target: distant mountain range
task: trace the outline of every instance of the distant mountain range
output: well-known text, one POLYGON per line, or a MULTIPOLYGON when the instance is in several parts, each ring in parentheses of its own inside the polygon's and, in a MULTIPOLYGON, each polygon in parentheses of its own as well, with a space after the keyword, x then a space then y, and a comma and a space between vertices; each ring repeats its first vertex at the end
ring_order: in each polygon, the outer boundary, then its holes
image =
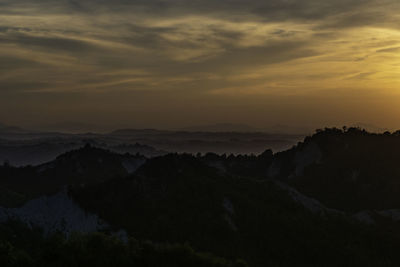
POLYGON ((192 132, 256 132, 260 131, 260 130, 254 127, 244 124, 237 124, 223 123, 219 123, 217 124, 203 125, 197 126, 187 127, 180 129, 180 130, 192 132))
POLYGON ((121 153, 141 154, 150 157, 163 155, 169 152, 201 153, 214 152, 220 154, 261 154, 267 147, 277 152, 289 148, 302 139, 305 135, 273 134, 258 132, 206 132, 172 131, 152 129, 122 129, 103 134, 99 133, 89 133, 77 134, 53 132, 34 132, 14 127, 4 126, 0 130, 0 163, 6 161, 15 166, 36 165, 52 160, 59 154, 81 147, 87 143, 102 148, 121 153))
POLYGON ((10 126, 5 124, 0 123, 0 132, 7 133, 23 133, 28 131, 19 127, 14 126, 10 126))
POLYGON ((79 134, 93 132, 99 133, 103 133, 107 132, 108 127, 103 127, 103 126, 92 123, 79 122, 71 121, 63 121, 59 122, 49 123, 44 124, 34 125, 31 126, 32 128, 42 132, 60 132, 74 134, 79 134))
MULTIPOLYGON (((112 131, 106 129, 111 128, 95 124, 82 122, 65 121, 63 122, 50 123, 39 125, 32 125, 27 127, 29 130, 19 127, 0 123, 0 130, 14 130, 30 132, 53 132, 75 134, 90 133, 97 133, 104 134, 108 132, 115 132, 115 133, 127 131, 131 131, 135 132, 142 131, 170 131, 174 132, 178 131, 197 132, 243 132, 247 133, 264 132, 274 134, 311 134, 316 127, 308 125, 296 126, 297 125, 275 124, 271 124, 261 127, 255 127, 247 124, 235 123, 221 123, 198 125, 189 126, 181 128, 159 130, 161 129, 141 128, 122 128, 112 131)), ((386 128, 377 126, 370 123, 357 122, 359 123, 349 123, 349 127, 359 127, 369 131, 378 133, 393 129, 386 128)))
MULTIPOLYGON (((155 255, 154 247, 162 247, 166 244, 189 245, 199 251, 205 251, 221 257, 208 259, 201 267, 212 266, 250 267, 273 266, 399 266, 400 226, 400 205, 399 168, 400 132, 374 134, 358 128, 327 128, 307 137, 292 148, 278 153, 266 150, 259 155, 220 155, 212 153, 194 155, 173 153, 150 158, 139 155, 121 154, 97 147, 95 143, 67 152, 44 164, 17 168, 8 164, 0 165, 0 251, 7 257, 17 257, 9 251, 20 250, 35 261, 48 260, 47 252, 32 251, 32 247, 45 248, 47 243, 60 238, 51 234, 59 232, 69 235, 72 231, 99 232, 115 237, 129 245, 152 241, 151 245, 143 244, 143 249, 150 247, 155 255), (41 242, 33 238, 35 226, 41 226, 50 239, 41 242), (20 221, 30 229, 17 228, 15 221, 20 221), (14 250, 3 251, 11 246, 14 250)), ((86 253, 97 250, 103 246, 110 248, 116 241, 85 243, 88 237, 77 237, 73 235, 72 240, 77 247, 90 246, 86 253)), ((175 262, 187 258, 187 253, 174 251, 170 266, 177 266, 175 262)), ((105 249, 101 254, 108 254, 118 250, 105 249)), ((58 241, 60 247, 68 241, 58 241)))
POLYGON ((192 132, 245 132, 249 133, 260 132, 264 132, 272 134, 308 134, 315 130, 311 127, 299 127, 280 124, 270 125, 265 127, 259 128, 244 124, 220 123, 217 124, 203 125, 181 128, 183 129, 178 129, 180 130, 192 132))

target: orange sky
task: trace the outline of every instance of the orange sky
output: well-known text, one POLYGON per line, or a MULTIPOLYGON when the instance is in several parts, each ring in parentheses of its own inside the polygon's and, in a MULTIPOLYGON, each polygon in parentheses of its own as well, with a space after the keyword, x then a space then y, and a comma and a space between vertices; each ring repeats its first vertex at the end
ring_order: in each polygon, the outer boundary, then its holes
POLYGON ((132 127, 176 128, 194 125, 226 122, 247 124, 264 129, 273 124, 302 125, 315 127, 361 123, 367 123, 390 128, 399 128, 400 98, 399 90, 400 80, 400 2, 396 0, 273 0, 269 1, 209 0, 158 0, 107 1, 93 0, 84 1, 60 0, 0 0, 0 121, 25 126, 72 122, 92 123, 110 128, 132 127))

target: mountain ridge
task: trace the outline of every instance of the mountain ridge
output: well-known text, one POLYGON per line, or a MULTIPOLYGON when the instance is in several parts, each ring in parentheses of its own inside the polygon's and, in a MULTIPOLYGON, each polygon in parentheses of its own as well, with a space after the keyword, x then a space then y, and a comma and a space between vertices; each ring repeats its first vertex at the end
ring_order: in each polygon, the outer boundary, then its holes
POLYGON ((7 194, 8 201, 13 199, 23 210, 26 203, 34 203, 38 199, 49 199, 63 188, 67 188, 69 198, 89 214, 94 214, 109 224, 112 229, 125 229, 128 239, 149 240, 161 244, 170 243, 189 244, 198 251, 206 251, 230 260, 242 258, 251 266, 347 266, 381 266, 382 262, 390 262, 384 266, 398 266, 400 262, 397 249, 400 245, 400 213, 396 208, 399 201, 397 187, 393 186, 398 178, 397 155, 400 145, 400 132, 375 134, 356 128, 341 129, 327 128, 319 131, 286 151, 275 153, 268 149, 259 155, 233 155, 172 153, 150 158, 138 155, 120 154, 90 145, 62 154, 52 161, 38 166, 18 168, 6 165, 0 166, 0 189, 7 194), (373 195, 374 201, 366 201, 363 194, 371 194, 366 184, 374 180, 390 202, 376 202, 382 198, 379 194, 373 195), (383 166, 385 175, 380 175, 383 166))

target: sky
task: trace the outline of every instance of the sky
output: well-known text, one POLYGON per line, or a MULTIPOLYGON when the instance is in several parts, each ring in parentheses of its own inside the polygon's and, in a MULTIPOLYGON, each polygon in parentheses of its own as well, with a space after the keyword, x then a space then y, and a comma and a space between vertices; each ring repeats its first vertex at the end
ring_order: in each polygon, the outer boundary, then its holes
POLYGON ((350 125, 356 123, 372 124, 395 129, 400 126, 400 1, 396 0, 114 0, 0 0, 0 122, 29 127, 55 127, 70 124, 94 125, 111 128, 125 127, 144 128, 174 128, 217 123, 231 123, 246 124, 263 129, 275 124, 314 127, 350 125))

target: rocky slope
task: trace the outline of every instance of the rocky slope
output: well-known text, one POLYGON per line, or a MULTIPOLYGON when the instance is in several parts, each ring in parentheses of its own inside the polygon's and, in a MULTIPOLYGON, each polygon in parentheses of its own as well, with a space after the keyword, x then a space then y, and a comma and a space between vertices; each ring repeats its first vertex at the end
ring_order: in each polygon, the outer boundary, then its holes
POLYGON ((101 231, 109 226, 113 229, 125 229, 127 234, 141 240, 150 240, 163 243, 189 243, 199 251, 208 251, 228 259, 243 258, 252 266, 399 266, 400 262, 397 249, 400 245, 399 178, 400 170, 397 163, 400 149, 400 138, 397 133, 376 135, 357 129, 327 129, 318 132, 287 151, 275 154, 268 150, 258 156, 250 155, 228 156, 209 153, 205 155, 173 154, 148 159, 141 156, 121 155, 89 146, 62 155, 54 161, 34 167, 17 168, 6 166, 0 167, 1 202, 13 201, 20 204, 0 209, 0 220, 17 219, 31 226, 39 226, 49 233, 60 231, 68 234, 76 230, 84 232, 101 231), (69 194, 62 190, 67 186, 69 194))

